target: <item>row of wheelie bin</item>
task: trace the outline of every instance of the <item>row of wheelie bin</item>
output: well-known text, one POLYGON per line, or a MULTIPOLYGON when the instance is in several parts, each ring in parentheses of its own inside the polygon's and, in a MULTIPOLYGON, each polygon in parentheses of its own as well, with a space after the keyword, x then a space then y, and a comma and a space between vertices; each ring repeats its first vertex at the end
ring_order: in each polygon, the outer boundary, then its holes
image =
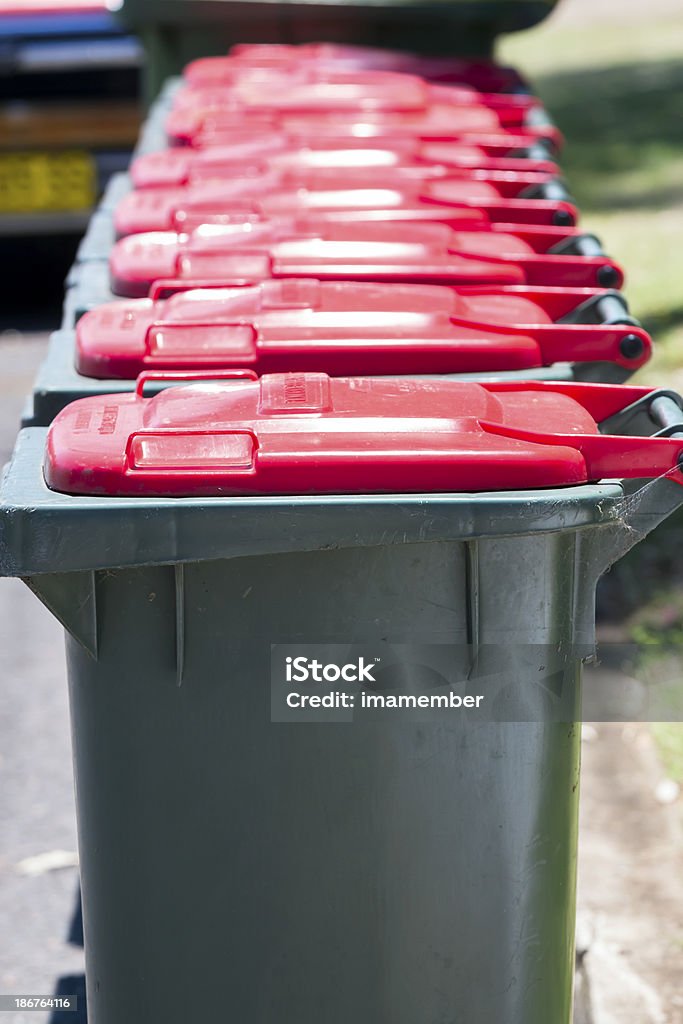
POLYGON ((594 651, 594 590, 601 573, 683 502, 683 403, 677 394, 624 383, 651 356, 652 340, 625 305, 622 270, 584 226, 560 173, 560 134, 519 74, 495 63, 328 44, 235 46, 228 55, 194 60, 153 105, 129 174, 114 180, 91 224, 69 277, 63 319, 38 376, 0 495, 0 569, 24 580, 65 626, 76 779, 89 1011, 91 1024, 166 1024, 245 1018, 257 1024, 493 1024, 571 1024, 582 664, 594 651))

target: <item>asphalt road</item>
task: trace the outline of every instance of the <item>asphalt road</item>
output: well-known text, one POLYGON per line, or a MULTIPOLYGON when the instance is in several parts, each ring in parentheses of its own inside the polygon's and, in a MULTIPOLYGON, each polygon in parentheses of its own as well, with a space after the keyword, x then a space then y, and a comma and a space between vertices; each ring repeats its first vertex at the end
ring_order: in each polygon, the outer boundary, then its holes
MULTIPOLYGON (((22 582, 0 579, 0 852, 0 995, 50 994, 59 975, 83 972, 82 953, 65 942, 73 906, 77 883, 76 867, 51 868, 44 855, 63 850, 62 861, 73 860, 77 847, 62 629, 22 582), (25 860, 38 857, 34 874, 26 873, 25 860)), ((66 258, 57 250, 48 280, 28 276, 32 267, 11 261, 15 274, 2 309, 0 324, 0 458, 4 464, 11 453, 22 406, 49 335, 30 328, 55 326, 59 319, 55 297, 61 289, 60 263, 66 258)), ((45 1012, 1 1013, 2 1024, 39 1024, 49 1018, 45 1012)))

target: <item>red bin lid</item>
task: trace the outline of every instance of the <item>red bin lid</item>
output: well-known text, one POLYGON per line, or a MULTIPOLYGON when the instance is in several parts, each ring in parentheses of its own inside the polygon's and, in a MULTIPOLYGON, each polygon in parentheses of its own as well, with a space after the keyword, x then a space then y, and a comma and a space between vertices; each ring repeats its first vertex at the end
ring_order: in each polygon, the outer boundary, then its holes
POLYGON ((483 91, 455 81, 435 83, 427 81, 423 76, 388 70, 360 70, 308 64, 267 68, 244 64, 233 64, 219 81, 203 83, 185 81, 173 96, 171 110, 192 108, 220 115, 227 110, 242 108, 253 109, 321 111, 359 109, 400 111, 417 109, 431 102, 443 102, 455 106, 479 106, 490 107, 504 112, 503 116, 520 118, 524 112, 540 106, 539 98, 527 93, 510 94, 483 91), (302 91, 305 87, 309 94, 304 97, 302 91))
POLYGON ((309 67, 300 69, 234 69, 227 83, 210 86, 184 86, 174 93, 171 109, 173 113, 190 111, 217 124, 227 117, 231 122, 236 114, 261 116, 263 112, 302 113, 306 116, 328 115, 336 110, 376 116, 386 111, 391 113, 416 111, 429 104, 460 108, 488 108, 496 111, 500 124, 506 127, 519 126, 536 119, 531 112, 541 107, 538 98, 528 94, 485 93, 459 84, 432 84, 416 76, 379 72, 350 73, 309 67), (386 81, 390 86, 389 90, 383 88, 386 81))
POLYGON ((480 92, 467 86, 431 83, 418 76, 384 71, 347 71, 309 66, 294 69, 235 72, 230 85, 223 87, 184 87, 176 95, 165 125, 168 135, 179 142, 190 143, 203 134, 243 128, 258 123, 262 129, 295 127, 315 133, 318 123, 337 123, 345 134, 352 125, 354 134, 362 134, 373 125, 398 132, 491 132, 522 128, 532 135, 558 142, 559 134, 553 126, 532 113, 539 103, 534 97, 480 92))
POLYGON ((626 325, 554 324, 547 309, 531 298, 515 293, 462 294, 448 287, 346 282, 324 282, 312 279, 271 280, 255 286, 193 289, 156 300, 142 299, 106 304, 85 314, 76 325, 76 365, 79 372, 90 377, 132 379, 145 370, 244 367, 261 374, 285 370, 322 371, 334 376, 365 374, 455 373, 534 368, 562 361, 610 361, 633 370, 647 360, 651 346, 646 332, 626 325), (635 336, 642 341, 640 352, 630 359, 623 355, 622 346, 628 352, 635 336))
POLYGON ((243 49, 232 49, 229 56, 201 58, 185 66, 183 76, 188 83, 199 85, 210 85, 224 81, 225 72, 235 67, 246 66, 266 68, 298 66, 305 62, 348 70, 388 70, 420 75, 428 80, 445 80, 462 83, 477 89, 492 92, 519 89, 523 84, 517 71, 483 59, 467 59, 448 57, 427 57, 400 51, 377 48, 324 43, 294 46, 279 44, 244 44, 243 49))
POLYGON ((439 219, 451 222, 492 222, 573 225, 577 216, 577 209, 563 198, 546 198, 546 187, 553 189, 550 176, 535 174, 479 174, 468 177, 447 175, 432 179, 401 179, 400 172, 390 173, 384 170, 361 174, 325 173, 268 173, 252 177, 197 182, 184 188, 146 189, 131 192, 119 202, 114 215, 115 230, 119 236, 151 231, 182 230, 188 218, 207 223, 229 216, 250 215, 265 218, 280 216, 298 217, 319 215, 340 218, 346 221, 439 219))
POLYGON ((486 92, 453 80, 437 83, 427 81, 422 75, 389 69, 346 68, 308 62, 269 67, 235 62, 225 67, 223 79, 205 83, 185 79, 172 98, 172 110, 193 108, 200 111, 219 115, 230 110, 257 111, 261 110, 310 113, 341 111, 415 111, 435 102, 454 106, 489 106, 520 113, 540 105, 538 98, 528 93, 506 94, 494 91, 486 92))
MULTIPOLYGON (((449 252, 450 229, 441 224, 368 224, 364 226, 333 223, 292 228, 290 220, 281 221, 206 225, 187 235, 160 232, 127 236, 115 244, 110 255, 110 269, 113 289, 118 294, 134 297, 146 295, 154 282, 163 278, 251 283, 274 277, 308 276, 317 278, 404 281, 435 283, 463 282, 512 283, 523 281, 523 272, 512 263, 499 263, 474 256, 452 256, 449 252)), ((524 248, 517 238, 509 250, 524 248)))
POLYGON ((203 225, 185 236, 170 232, 143 233, 123 238, 114 245, 109 259, 112 287, 116 294, 133 297, 146 296, 154 282, 163 279, 233 283, 252 283, 269 278, 298 277, 446 284, 566 283, 570 285, 595 284, 593 276, 603 266, 614 266, 606 257, 584 258, 546 252, 564 233, 553 231, 455 231, 442 223, 342 223, 315 219, 294 221, 288 219, 203 225))
POLYGON ((472 176, 473 172, 558 174, 558 166, 550 160, 531 160, 525 157, 491 155, 485 147, 463 142, 427 143, 411 140, 382 145, 356 140, 321 141, 317 144, 304 145, 282 133, 266 132, 264 137, 250 136, 234 142, 197 150, 180 147, 144 154, 132 161, 130 172, 135 189, 181 187, 212 179, 263 175, 269 170, 281 174, 323 171, 349 174, 390 173, 404 177, 459 175, 472 176))
POLYGON ((341 124, 338 119, 296 120, 288 118, 265 123, 259 118, 251 118, 223 129, 215 128, 203 130, 200 134, 184 140, 182 145, 172 148, 198 151, 233 145, 236 141, 261 140, 267 137, 285 137, 293 144, 307 146, 313 143, 333 143, 339 145, 368 145, 411 146, 417 143, 453 143, 473 145, 484 148, 491 156, 511 156, 516 151, 536 150, 540 144, 538 134, 529 129, 519 129, 496 127, 489 131, 481 130, 472 131, 446 130, 439 124, 434 130, 428 125, 421 131, 414 131, 402 123, 394 127, 390 124, 359 122, 346 119, 341 124))
POLYGON ((271 374, 258 380, 244 379, 245 371, 235 371, 230 379, 168 388, 153 398, 143 398, 144 377, 140 379, 136 394, 99 396, 75 401, 58 414, 48 433, 44 469, 47 485, 72 494, 178 496, 456 492, 562 487, 610 477, 644 477, 676 472, 682 443, 678 439, 600 435, 597 423, 647 394, 648 389, 601 385, 537 384, 486 384, 398 379, 332 378, 320 373, 271 374))
POLYGON ((377 134, 436 138, 479 134, 501 134, 505 130, 497 113, 493 109, 471 105, 459 107, 430 107, 423 111, 386 113, 382 117, 372 116, 368 113, 339 112, 334 119, 325 113, 294 116, 291 112, 253 111, 247 116, 242 112, 206 112, 190 108, 170 111, 165 122, 165 130, 168 137, 174 144, 190 145, 205 144, 218 135, 242 130, 247 126, 262 130, 281 130, 314 137, 323 132, 330 134, 348 134, 362 137, 377 134))
POLYGON ((491 130, 448 130, 438 125, 432 130, 428 124, 423 131, 404 130, 379 123, 372 124, 349 121, 320 120, 310 123, 288 119, 284 123, 263 124, 256 120, 224 128, 207 129, 189 139, 171 143, 172 147, 197 151, 230 145, 237 139, 261 138, 265 135, 284 135, 302 145, 308 145, 311 140, 341 144, 361 142, 365 145, 388 145, 421 143, 430 144, 455 143, 473 145, 484 148, 492 156, 512 156, 516 152, 537 151, 540 142, 543 150, 545 141, 526 129, 511 130, 499 128, 491 130))

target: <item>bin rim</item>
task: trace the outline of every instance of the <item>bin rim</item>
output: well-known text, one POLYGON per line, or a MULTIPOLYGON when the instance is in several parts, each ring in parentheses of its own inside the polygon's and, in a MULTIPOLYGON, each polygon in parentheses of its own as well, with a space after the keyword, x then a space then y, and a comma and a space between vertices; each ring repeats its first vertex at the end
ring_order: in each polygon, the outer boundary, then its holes
MULTIPOLYGON (((5 468, 0 489, 0 575, 18 577, 230 559, 236 557, 410 543, 470 541, 487 538, 571 531, 593 527, 623 527, 624 502, 630 489, 618 480, 540 490, 463 493, 176 498, 73 496, 49 490, 44 480, 42 466, 47 427, 30 427, 20 431, 12 460, 5 468)), ((668 493, 659 496, 658 520, 683 501, 683 488, 669 479, 647 483, 645 490, 660 482, 668 493)))

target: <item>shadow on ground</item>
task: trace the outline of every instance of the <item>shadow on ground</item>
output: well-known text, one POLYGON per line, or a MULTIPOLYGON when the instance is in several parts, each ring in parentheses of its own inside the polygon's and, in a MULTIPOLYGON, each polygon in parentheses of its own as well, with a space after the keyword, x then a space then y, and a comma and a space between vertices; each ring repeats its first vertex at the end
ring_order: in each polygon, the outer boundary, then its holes
MULTIPOLYGON (((650 313, 642 317, 643 326, 654 336, 659 336, 661 333, 675 329, 683 324, 683 304, 674 306, 668 310, 655 313, 650 313)), ((683 280, 681 283, 681 296, 683 299, 683 280)))
POLYGON ((584 69, 540 76, 532 83, 568 140, 562 162, 577 199, 586 211, 635 207, 652 209, 683 202, 683 92, 683 63, 683 59, 628 64, 596 69, 584 69))

